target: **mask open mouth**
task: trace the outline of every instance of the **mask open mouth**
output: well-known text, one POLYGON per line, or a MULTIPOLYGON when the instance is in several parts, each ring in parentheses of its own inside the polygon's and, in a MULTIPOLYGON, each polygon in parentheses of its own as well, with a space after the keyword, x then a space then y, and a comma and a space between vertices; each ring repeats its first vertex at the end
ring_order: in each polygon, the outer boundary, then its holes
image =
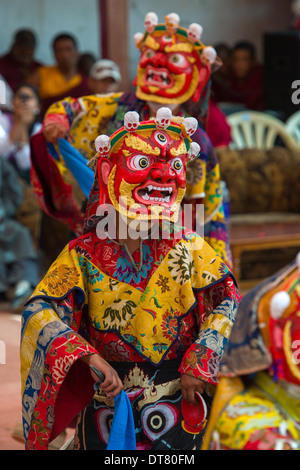
POLYGON ((161 204, 170 208, 176 197, 176 190, 174 185, 159 185, 154 183, 152 184, 148 184, 142 187, 136 188, 134 191, 134 196, 137 202, 147 205, 155 204, 156 203, 161 204))
POLYGON ((165 89, 173 86, 173 80, 170 76, 169 71, 166 69, 161 69, 149 67, 147 67, 145 74, 145 85, 150 86, 158 86, 165 89))

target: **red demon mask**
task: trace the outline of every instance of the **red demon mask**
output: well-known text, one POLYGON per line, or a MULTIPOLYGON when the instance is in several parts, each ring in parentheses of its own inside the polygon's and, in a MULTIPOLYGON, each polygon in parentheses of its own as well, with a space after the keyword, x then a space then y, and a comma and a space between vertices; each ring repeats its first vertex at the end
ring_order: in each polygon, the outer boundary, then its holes
POLYGON ((160 108, 157 113, 156 118, 149 121, 139 122, 139 115, 135 111, 126 113, 124 121, 124 126, 109 137, 102 135, 98 136, 95 142, 97 153, 95 157, 97 164, 100 193, 99 200, 100 204, 110 204, 122 215, 130 219, 149 220, 169 220, 173 223, 177 220, 181 202, 185 194, 186 182, 186 164, 192 159, 198 156, 200 148, 198 144, 191 141, 190 137, 195 131, 197 127, 197 121, 193 118, 174 118, 169 108, 160 108))
POLYGON ((141 55, 137 70, 137 75, 135 83, 137 87, 136 94, 138 98, 148 101, 152 101, 167 104, 180 104, 189 100, 198 101, 202 90, 210 77, 210 69, 216 58, 216 52, 211 46, 205 47, 200 40, 202 28, 199 24, 193 23, 186 29, 179 27, 179 16, 174 13, 167 16, 165 24, 157 24, 157 16, 153 12, 146 14, 145 21, 146 33, 137 33, 134 38, 136 45, 140 50, 141 55))

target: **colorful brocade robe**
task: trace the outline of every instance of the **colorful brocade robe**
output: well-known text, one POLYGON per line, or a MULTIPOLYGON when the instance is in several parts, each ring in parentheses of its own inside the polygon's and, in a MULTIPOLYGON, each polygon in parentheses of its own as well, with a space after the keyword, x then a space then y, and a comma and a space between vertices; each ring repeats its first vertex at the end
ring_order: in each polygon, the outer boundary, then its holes
MULTIPOLYGON (((27 449, 43 449, 92 401, 94 393, 93 381, 86 365, 80 358, 91 353, 98 353, 118 370, 118 364, 126 365, 126 380, 122 378, 126 390, 132 398, 132 391, 149 407, 148 412, 161 401, 160 390, 167 394, 177 393, 176 401, 180 404, 180 373, 190 374, 205 381, 213 387, 217 382, 218 366, 231 331, 240 298, 234 280, 226 265, 203 239, 193 232, 184 233, 180 239, 143 240, 142 253, 137 249, 133 254, 134 261, 138 264, 142 255, 142 268, 138 271, 134 268, 123 247, 110 240, 100 240, 93 231, 69 243, 53 264, 29 300, 23 314, 21 350, 21 364, 23 407, 23 426, 27 449), (155 376, 165 371, 154 391, 149 377, 135 372, 138 366, 149 366, 155 376), (133 378, 139 382, 132 383, 133 378)), ((156 428, 137 438, 137 448, 151 448, 151 443, 156 437, 156 428)), ((174 422, 180 419, 178 410, 171 413, 173 403, 170 399, 166 407, 174 422)), ((104 444, 108 432, 101 431, 104 444)), ((100 404, 106 403, 106 397, 100 397, 100 404)), ((108 406, 113 413, 113 402, 108 406)))
MULTIPOLYGON (((141 120, 149 120, 149 108, 145 102, 136 98, 134 93, 117 93, 108 95, 92 95, 79 98, 67 98, 52 105, 47 111, 46 118, 58 120, 69 130, 70 142, 84 158, 88 161, 95 155, 94 141, 99 134, 111 135, 116 130, 123 126, 125 113, 132 110, 138 112, 141 120)), ((200 156, 190 166, 187 177, 187 190, 184 202, 195 206, 193 231, 197 229, 197 223, 201 228, 201 234, 231 269, 232 263, 227 224, 224 213, 223 200, 219 165, 216 153, 206 132, 200 126, 192 138, 200 145, 200 156)), ((55 160, 51 155, 42 133, 32 138, 31 153, 32 166, 31 177, 32 186, 41 206, 45 212, 68 225, 75 233, 79 234, 78 227, 82 226, 83 218, 82 207, 84 196, 75 180, 67 169, 62 156, 56 147, 59 159, 55 160)), ((178 115, 185 114, 183 109, 178 115)))

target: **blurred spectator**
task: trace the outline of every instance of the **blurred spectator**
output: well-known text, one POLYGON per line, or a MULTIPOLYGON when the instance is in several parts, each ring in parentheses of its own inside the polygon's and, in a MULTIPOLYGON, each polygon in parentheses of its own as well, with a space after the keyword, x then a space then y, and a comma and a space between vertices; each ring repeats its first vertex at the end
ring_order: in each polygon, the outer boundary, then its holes
POLYGON ((300 0, 294 0, 291 5, 291 9, 294 17, 294 22, 293 26, 296 30, 300 30, 300 0))
POLYGON ((38 261, 37 257, 28 228, 22 225, 15 219, 16 213, 23 200, 23 191, 18 176, 10 162, 0 157, 0 295, 2 300, 12 298, 11 307, 16 308, 21 307, 31 294, 38 282, 38 261))
POLYGON ((12 113, 2 113, 0 116, 0 156, 9 161, 14 165, 19 175, 26 180, 29 185, 30 181, 30 168, 31 164, 30 155, 30 147, 29 142, 30 136, 39 131, 42 125, 39 120, 40 110, 39 98, 36 90, 33 86, 26 84, 20 84, 14 92, 12 103, 12 113))
POLYGON ((260 111, 264 109, 263 80, 263 67, 257 62, 256 51, 254 45, 247 41, 240 41, 233 48, 230 57, 230 62, 229 79, 223 80, 220 93, 220 76, 211 76, 214 83, 213 88, 213 97, 215 101, 220 102, 233 103, 241 105, 248 109, 260 111))
POLYGON ((231 81, 233 89, 238 94, 236 101, 245 105, 248 109, 257 110, 262 110, 264 105, 263 94, 263 68, 257 61, 255 48, 250 42, 245 41, 237 43, 233 49, 231 61, 232 72, 231 77, 231 81))
POLYGON ((68 96, 76 98, 90 93, 86 77, 78 70, 78 65, 79 53, 76 39, 71 35, 67 33, 63 33, 56 36, 52 43, 53 52, 55 57, 56 63, 55 65, 41 67, 30 77, 29 82, 37 87, 39 92, 39 96, 41 101, 41 114, 43 114, 53 102, 60 100, 68 96))
POLYGON ((17 31, 13 39, 13 42, 9 51, 4 55, 0 57, 0 73, 13 91, 20 83, 25 82, 30 75, 42 64, 34 59, 34 54, 36 47, 36 37, 33 31, 26 29, 22 29, 17 31))
POLYGON ((94 63, 90 70, 89 79, 89 86, 93 94, 102 94, 114 92, 117 92, 121 81, 121 77, 120 70, 117 64, 110 60, 106 59, 102 59, 94 63))
POLYGON ((96 61, 96 60, 95 56, 91 53, 83 53, 81 54, 80 54, 78 62, 78 70, 84 75, 88 77, 92 66, 96 61))

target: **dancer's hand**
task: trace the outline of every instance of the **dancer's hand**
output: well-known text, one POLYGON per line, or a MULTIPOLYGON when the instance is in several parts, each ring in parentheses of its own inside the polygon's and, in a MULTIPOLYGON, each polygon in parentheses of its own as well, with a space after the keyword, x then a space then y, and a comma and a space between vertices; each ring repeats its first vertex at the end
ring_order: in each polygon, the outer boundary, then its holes
POLYGON ((182 396, 188 403, 192 405, 196 405, 198 403, 196 398, 195 396, 195 392, 199 392, 201 394, 203 393, 205 388, 206 382, 200 379, 194 377, 187 374, 182 374, 181 379, 182 396))
POLYGON ((68 134, 68 132, 65 126, 58 122, 57 123, 53 121, 52 122, 45 125, 44 125, 43 129, 43 133, 45 137, 46 140, 51 143, 56 144, 59 137, 60 138, 66 138, 68 134))
MULTIPOLYGON (((103 373, 105 377, 104 381, 101 383, 100 388, 108 397, 114 397, 118 395, 121 391, 123 389, 123 385, 121 380, 118 375, 117 371, 106 362, 100 355, 96 354, 92 354, 81 359, 89 365, 93 365, 95 368, 103 373)), ((95 382, 99 381, 99 377, 91 370, 91 374, 95 382)))

